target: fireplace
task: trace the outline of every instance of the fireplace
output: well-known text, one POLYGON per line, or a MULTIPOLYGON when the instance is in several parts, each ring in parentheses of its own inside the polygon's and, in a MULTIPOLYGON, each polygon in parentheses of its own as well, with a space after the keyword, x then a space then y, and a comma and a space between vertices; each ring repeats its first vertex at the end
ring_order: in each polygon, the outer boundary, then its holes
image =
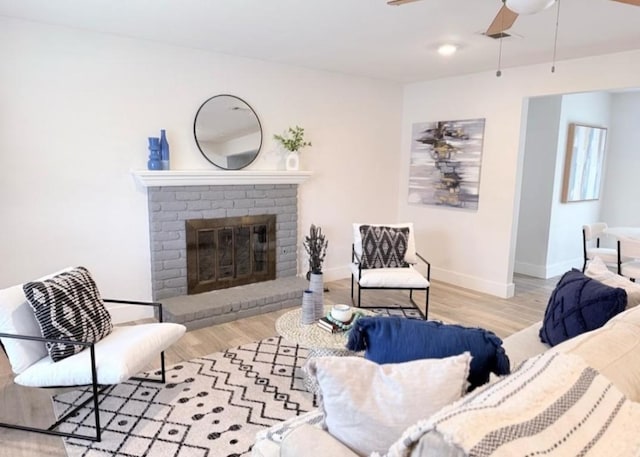
MULTIPOLYGON (((183 296, 196 297, 188 291, 186 221, 268 215, 275 217, 275 242, 269 245, 269 250, 275 249, 275 279, 295 277, 297 273, 297 251, 298 247, 297 232, 297 184, 256 184, 248 185, 151 186, 148 190, 149 208, 149 225, 152 289, 153 299, 158 301, 183 296)), ((203 282, 207 282, 212 278, 206 278, 203 282)), ((208 234, 212 237, 218 235, 208 234)))
POLYGON ((190 219, 185 221, 187 252, 187 294, 194 294, 274 279, 276 275, 276 215, 257 215, 255 216, 231 217, 208 219, 190 219))

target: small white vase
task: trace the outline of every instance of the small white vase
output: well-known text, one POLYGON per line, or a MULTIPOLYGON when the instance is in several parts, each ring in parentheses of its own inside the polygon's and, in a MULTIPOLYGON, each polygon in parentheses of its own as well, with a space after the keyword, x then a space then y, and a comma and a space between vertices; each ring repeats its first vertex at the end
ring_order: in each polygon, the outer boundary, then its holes
POLYGON ((298 171, 299 169, 299 156, 297 151, 292 151, 286 156, 285 161, 285 167, 287 171, 298 171))

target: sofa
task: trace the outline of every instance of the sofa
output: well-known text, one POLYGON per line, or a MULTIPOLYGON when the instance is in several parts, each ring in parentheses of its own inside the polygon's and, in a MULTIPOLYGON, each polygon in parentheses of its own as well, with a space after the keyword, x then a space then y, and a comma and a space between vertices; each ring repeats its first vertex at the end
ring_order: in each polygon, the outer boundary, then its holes
POLYGON ((549 326, 554 297, 565 307, 566 296, 553 293, 543 320, 504 339, 503 346, 514 368, 510 375, 492 378, 488 384, 469 393, 460 388, 457 380, 466 378, 465 363, 470 361, 467 353, 437 361, 419 361, 377 366, 361 357, 323 358, 308 363, 308 370, 320 383, 321 395, 319 408, 259 432, 251 454, 255 457, 331 456, 354 457, 365 455, 392 457, 459 457, 473 455, 601 455, 640 456, 640 306, 640 286, 610 272, 603 263, 596 260, 585 273, 589 278, 613 288, 626 290, 626 308, 597 327, 566 338, 563 342, 551 346, 541 341, 541 328, 549 326))

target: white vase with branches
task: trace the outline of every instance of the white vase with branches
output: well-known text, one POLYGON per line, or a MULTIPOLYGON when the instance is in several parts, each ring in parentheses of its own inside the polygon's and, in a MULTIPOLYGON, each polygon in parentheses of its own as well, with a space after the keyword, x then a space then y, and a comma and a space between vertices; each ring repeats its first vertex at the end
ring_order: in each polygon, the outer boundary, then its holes
POLYGON ((304 244, 305 250, 309 257, 309 270, 307 274, 309 281, 309 289, 313 291, 315 306, 315 312, 316 320, 324 316, 324 289, 322 269, 322 265, 325 258, 328 245, 328 241, 322 231, 321 227, 312 224, 310 228, 309 235, 305 237, 304 244))

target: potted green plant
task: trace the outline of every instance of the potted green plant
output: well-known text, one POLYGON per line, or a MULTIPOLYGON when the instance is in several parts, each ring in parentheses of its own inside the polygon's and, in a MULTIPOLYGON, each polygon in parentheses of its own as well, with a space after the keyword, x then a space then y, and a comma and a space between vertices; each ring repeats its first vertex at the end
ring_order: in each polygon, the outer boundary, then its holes
POLYGON ((299 159, 298 152, 303 148, 312 145, 311 142, 304 140, 304 128, 296 125, 295 127, 289 127, 287 131, 282 135, 275 134, 274 139, 280 143, 289 153, 286 158, 285 162, 287 170, 298 170, 299 166, 299 159))

